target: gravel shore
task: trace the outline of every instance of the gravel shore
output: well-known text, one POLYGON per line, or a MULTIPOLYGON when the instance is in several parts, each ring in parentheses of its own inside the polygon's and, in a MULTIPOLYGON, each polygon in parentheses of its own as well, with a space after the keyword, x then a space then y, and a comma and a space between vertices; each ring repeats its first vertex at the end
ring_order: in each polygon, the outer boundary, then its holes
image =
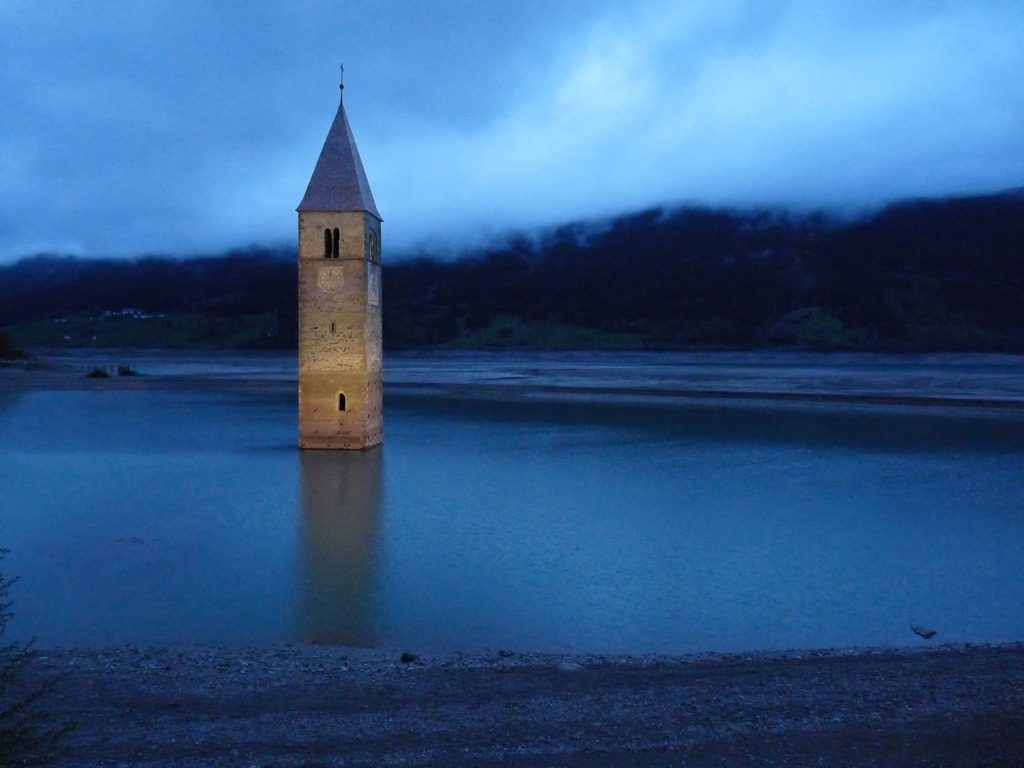
POLYGON ((1024 765, 1024 644, 999 646, 951 646, 914 650, 865 650, 676 657, 576 656, 509 653, 421 656, 402 662, 400 652, 297 646, 250 649, 138 649, 45 651, 34 674, 63 677, 58 689, 45 702, 52 722, 76 722, 62 766, 511 766, 934 765, 951 766, 1024 765))

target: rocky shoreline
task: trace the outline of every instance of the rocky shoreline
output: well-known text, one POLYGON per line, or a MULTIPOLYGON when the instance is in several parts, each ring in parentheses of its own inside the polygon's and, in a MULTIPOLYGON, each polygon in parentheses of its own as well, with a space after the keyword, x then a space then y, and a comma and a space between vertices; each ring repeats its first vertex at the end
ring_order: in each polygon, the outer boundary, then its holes
POLYGON ((43 651, 32 674, 62 679, 44 703, 48 721, 76 723, 59 766, 513 766, 930 765, 963 766, 1024 764, 1024 644, 686 656, 555 655, 505 652, 402 656, 401 652, 326 647, 65 649, 43 651))

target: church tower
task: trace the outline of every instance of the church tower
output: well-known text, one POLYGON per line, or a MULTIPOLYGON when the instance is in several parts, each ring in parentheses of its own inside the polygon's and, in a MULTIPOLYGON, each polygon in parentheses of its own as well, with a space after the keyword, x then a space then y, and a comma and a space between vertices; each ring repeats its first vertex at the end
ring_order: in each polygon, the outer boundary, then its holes
POLYGON ((380 229, 382 220, 374 201, 341 100, 304 196, 298 207, 298 297, 299 445, 303 448, 336 449, 364 449, 382 442, 382 363, 380 229))

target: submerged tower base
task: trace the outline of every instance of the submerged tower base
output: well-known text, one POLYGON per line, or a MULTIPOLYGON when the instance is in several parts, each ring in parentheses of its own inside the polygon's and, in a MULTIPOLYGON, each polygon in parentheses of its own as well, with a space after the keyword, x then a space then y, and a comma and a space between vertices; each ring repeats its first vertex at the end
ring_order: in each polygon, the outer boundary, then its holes
POLYGON ((363 374, 310 373, 300 378, 300 419, 299 447, 309 449, 326 449, 359 450, 372 447, 382 442, 381 396, 381 378, 363 374), (346 407, 347 411, 340 411, 341 406, 346 407))

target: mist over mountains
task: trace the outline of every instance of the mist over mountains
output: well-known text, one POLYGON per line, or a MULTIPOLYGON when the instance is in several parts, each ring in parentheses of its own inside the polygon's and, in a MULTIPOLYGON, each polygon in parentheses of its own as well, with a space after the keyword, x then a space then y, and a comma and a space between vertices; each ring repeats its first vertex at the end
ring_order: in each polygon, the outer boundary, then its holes
MULTIPOLYGON (((778 210, 738 210, 689 207, 643 211, 599 222, 572 223, 543 233, 516 234, 450 261, 430 252, 384 256, 384 335, 387 348, 685 349, 790 346, 824 349, 1024 351, 1024 190, 1004 194, 898 203, 860 220, 843 221, 820 214, 799 215, 778 210)), ((0 268, 0 325, 26 346, 293 346, 296 342, 296 270, 294 249, 249 248, 214 257, 107 260, 40 255, 0 268)))

